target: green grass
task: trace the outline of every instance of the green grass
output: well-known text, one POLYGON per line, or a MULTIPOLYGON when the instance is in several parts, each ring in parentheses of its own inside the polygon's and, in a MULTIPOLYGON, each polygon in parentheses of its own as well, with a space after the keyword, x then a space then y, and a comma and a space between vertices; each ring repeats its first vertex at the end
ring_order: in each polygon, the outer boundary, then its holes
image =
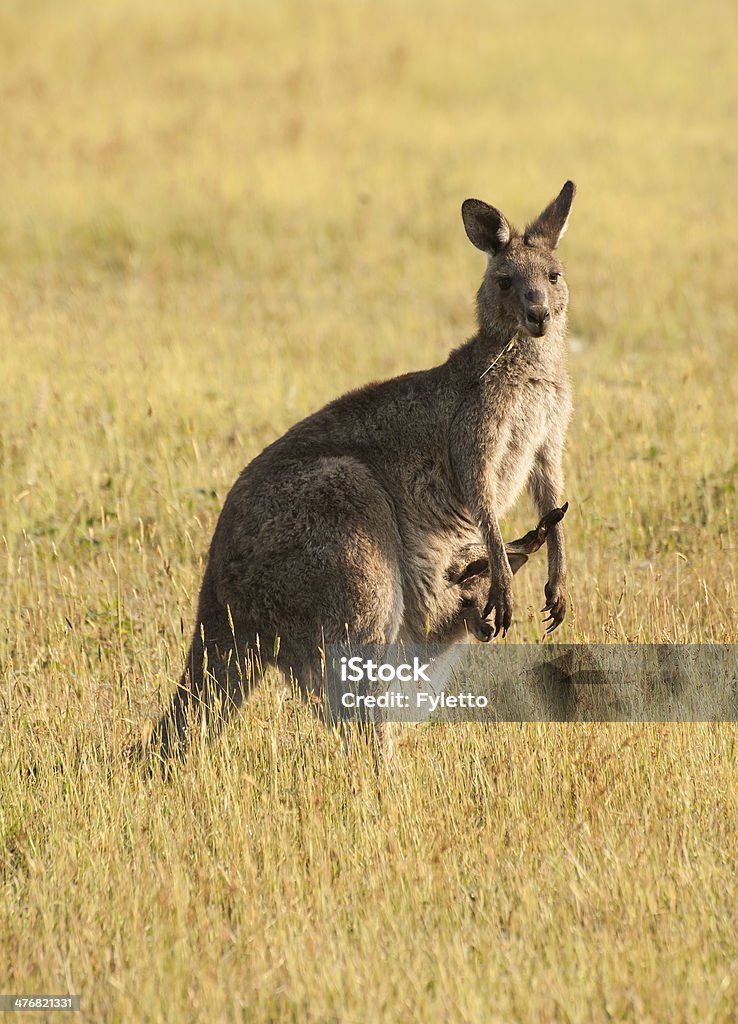
MULTIPOLYGON (((351 386, 437 362, 473 331, 473 298, 483 266, 460 226, 460 200, 477 194, 524 223, 572 176, 580 187, 563 250, 570 284, 575 408, 566 463, 572 610, 559 641, 738 641, 738 444, 737 188, 735 9, 730 3, 512 4, 227 2, 36 3, 8 3, 0 33, 0 666, 0 992, 80 992, 85 1020, 733 1021, 738 1015, 736 918, 736 731, 734 725, 546 725, 417 729, 404 740, 391 771, 376 778, 366 751, 345 756, 302 708, 270 685, 220 740, 196 755, 169 784, 144 779, 118 756, 166 700, 180 669, 209 538, 226 491, 243 465, 295 421, 351 386)), ((539 641, 544 559, 516 576, 516 641, 539 641)), ((505 532, 531 525, 524 502, 505 532)))

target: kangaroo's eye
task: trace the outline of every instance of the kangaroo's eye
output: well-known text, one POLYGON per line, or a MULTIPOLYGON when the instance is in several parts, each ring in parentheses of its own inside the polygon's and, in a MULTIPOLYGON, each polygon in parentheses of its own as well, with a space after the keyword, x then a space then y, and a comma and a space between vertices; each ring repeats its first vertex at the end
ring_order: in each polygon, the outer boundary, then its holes
POLYGON ((550 272, 549 275, 549 280, 551 284, 556 284, 560 276, 559 272, 550 272))
POLYGON ((509 290, 512 284, 512 279, 509 277, 499 277, 497 280, 499 286, 502 291, 506 291, 509 290))

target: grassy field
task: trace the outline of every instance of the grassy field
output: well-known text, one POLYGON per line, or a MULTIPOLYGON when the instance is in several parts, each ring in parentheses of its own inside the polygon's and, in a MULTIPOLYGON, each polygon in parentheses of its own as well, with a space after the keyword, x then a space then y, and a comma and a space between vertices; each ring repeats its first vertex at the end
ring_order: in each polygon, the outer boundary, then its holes
MULTIPOLYGON (((80 992, 85 1021, 342 1021, 733 1022, 738 1016, 736 728, 732 725, 507 725, 414 730, 379 778, 365 750, 345 755, 334 738, 272 682, 219 741, 200 751, 168 782, 144 778, 119 757, 169 695, 180 669, 209 537, 226 491, 242 466, 297 419, 353 385, 438 362, 473 330, 473 300, 483 263, 462 232, 460 200, 477 194, 524 223, 572 176, 580 187, 563 251, 570 284, 576 407, 567 458, 572 609, 557 641, 738 641, 738 417, 736 7, 725 2, 592 4, 391 2, 105 2, 14 1, 4 5, 0 37, 0 992, 80 992)), ((543 559, 516 576, 517 619, 510 640, 539 642, 543 559)), ((525 502, 506 532, 531 525, 525 502)))

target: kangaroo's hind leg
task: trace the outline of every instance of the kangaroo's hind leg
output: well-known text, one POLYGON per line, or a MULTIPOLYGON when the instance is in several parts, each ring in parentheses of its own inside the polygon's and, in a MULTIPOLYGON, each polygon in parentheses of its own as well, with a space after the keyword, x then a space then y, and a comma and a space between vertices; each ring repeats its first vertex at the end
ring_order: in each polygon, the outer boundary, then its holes
MULTIPOLYGON (((393 643, 398 639, 404 612, 401 565, 401 541, 394 517, 393 508, 367 470, 347 458, 323 461, 320 471, 303 487, 309 514, 309 529, 300 533, 299 572, 294 572, 294 543, 290 549, 275 545, 270 554, 270 597, 273 622, 287 624, 280 634, 277 664, 281 670, 297 679, 304 694, 317 693, 327 700, 324 657, 343 651, 393 643)), ((390 756, 390 730, 382 720, 361 727, 384 757, 390 756)), ((325 706, 331 718, 336 709, 325 706)), ((341 727, 346 737, 352 730, 341 727)))
POLYGON ((151 743, 165 759, 185 752, 192 723, 198 720, 211 732, 242 702, 254 680, 253 666, 270 662, 297 680, 303 693, 321 688, 321 648, 328 644, 376 645, 396 640, 403 614, 399 536, 391 504, 365 466, 349 458, 324 459, 270 482, 267 493, 231 491, 216 529, 200 597, 198 620, 183 677, 170 705, 157 726, 151 743))

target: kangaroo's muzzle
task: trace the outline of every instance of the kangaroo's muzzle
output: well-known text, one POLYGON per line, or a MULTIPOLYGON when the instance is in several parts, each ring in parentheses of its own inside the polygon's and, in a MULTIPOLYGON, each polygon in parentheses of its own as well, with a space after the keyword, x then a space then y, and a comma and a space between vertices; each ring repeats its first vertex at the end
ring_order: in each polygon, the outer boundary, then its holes
POLYGON ((541 337, 545 334, 550 322, 550 311, 547 306, 538 305, 528 306, 526 317, 526 328, 533 337, 541 337))

